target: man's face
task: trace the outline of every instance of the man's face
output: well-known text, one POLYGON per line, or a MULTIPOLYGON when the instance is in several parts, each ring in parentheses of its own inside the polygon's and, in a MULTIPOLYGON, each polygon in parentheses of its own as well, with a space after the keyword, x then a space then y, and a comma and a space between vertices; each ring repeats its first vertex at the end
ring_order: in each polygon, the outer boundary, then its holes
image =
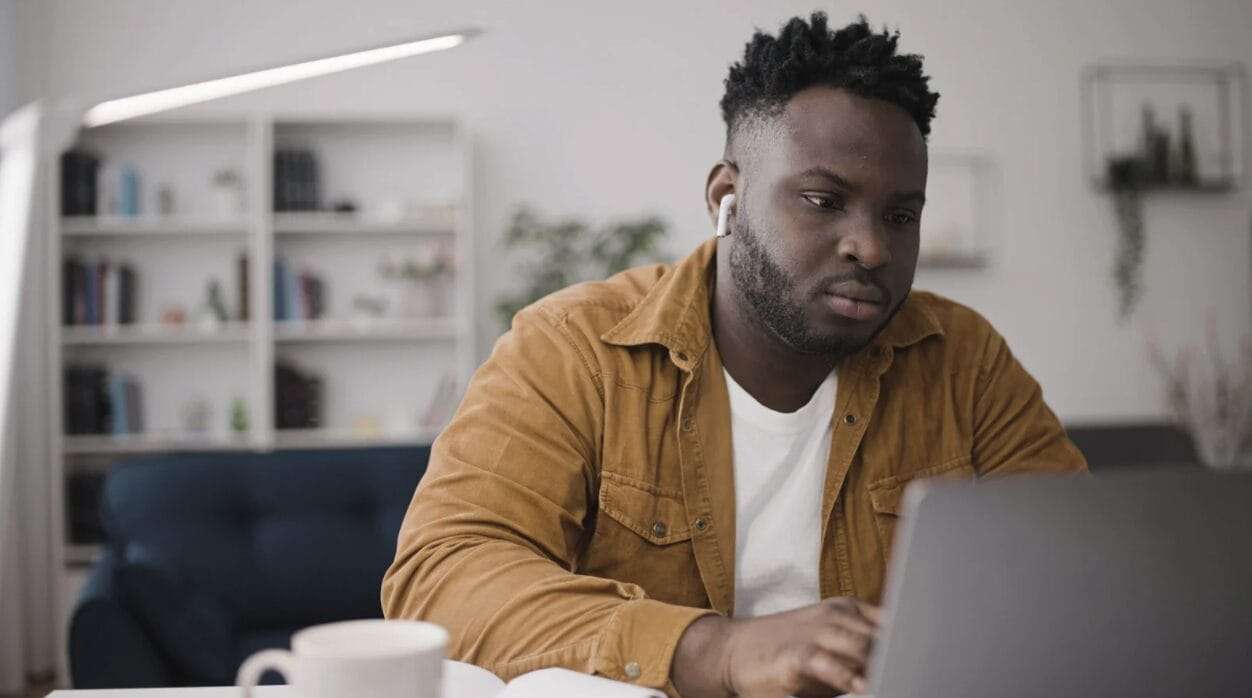
POLYGON ((848 354, 866 346, 897 311, 911 289, 918 255, 919 227, 927 175, 927 152, 920 130, 905 111, 885 101, 862 98, 843 90, 815 86, 794 95, 781 115, 746 127, 753 130, 741 152, 730 258, 732 278, 744 310, 793 350, 807 354, 848 354))

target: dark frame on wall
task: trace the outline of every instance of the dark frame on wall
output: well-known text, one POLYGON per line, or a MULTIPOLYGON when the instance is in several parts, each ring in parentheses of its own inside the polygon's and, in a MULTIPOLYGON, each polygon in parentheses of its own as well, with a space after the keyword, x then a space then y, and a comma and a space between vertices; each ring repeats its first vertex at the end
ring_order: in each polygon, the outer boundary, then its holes
POLYGON ((1086 68, 1083 81, 1084 141, 1086 177, 1099 189, 1108 190, 1133 177, 1137 189, 1220 193, 1242 188, 1247 173, 1248 83, 1246 67, 1238 63, 1152 63, 1106 62, 1086 68))

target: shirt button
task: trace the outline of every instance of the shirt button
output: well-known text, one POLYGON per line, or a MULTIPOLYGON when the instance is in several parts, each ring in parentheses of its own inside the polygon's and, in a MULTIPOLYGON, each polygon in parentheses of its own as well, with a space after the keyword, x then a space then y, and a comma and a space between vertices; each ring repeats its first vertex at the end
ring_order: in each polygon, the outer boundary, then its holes
POLYGON ((624 671, 626 677, 631 680, 637 680, 643 674, 640 665, 636 662, 632 661, 625 664, 624 671))
POLYGON ((653 524, 652 529, 653 534, 658 537, 664 537, 667 533, 667 526, 662 522, 658 521, 653 524))
POLYGON ((678 360, 683 362, 687 361, 687 353, 680 351, 675 353, 675 355, 678 360))
POLYGON ((693 418, 687 417, 689 418, 684 419, 682 425, 683 431, 690 432, 694 430, 695 423, 693 418))
POLYGON ((703 518, 698 518, 692 523, 697 531, 705 531, 707 527, 707 521, 703 518))
POLYGON ((851 414, 847 414, 844 419, 845 423, 849 425, 854 425, 856 421, 855 415, 851 414))

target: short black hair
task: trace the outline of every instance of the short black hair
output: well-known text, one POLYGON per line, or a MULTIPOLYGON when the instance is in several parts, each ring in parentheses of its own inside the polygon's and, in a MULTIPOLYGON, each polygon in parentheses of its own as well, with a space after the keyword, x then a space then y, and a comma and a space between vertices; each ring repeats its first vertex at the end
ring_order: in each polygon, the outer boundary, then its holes
POLYGON ((731 65, 720 104, 729 142, 736 129, 746 118, 778 115, 794 95, 808 87, 823 86, 846 89, 861 97, 885 100, 901 108, 911 116, 925 138, 929 133, 939 95, 928 89, 929 77, 922 72, 922 56, 914 54, 896 54, 899 32, 872 31, 865 16, 838 30, 829 30, 826 13, 813 12, 807 24, 801 17, 793 17, 780 30, 776 37, 757 30, 745 47, 743 60, 731 65))

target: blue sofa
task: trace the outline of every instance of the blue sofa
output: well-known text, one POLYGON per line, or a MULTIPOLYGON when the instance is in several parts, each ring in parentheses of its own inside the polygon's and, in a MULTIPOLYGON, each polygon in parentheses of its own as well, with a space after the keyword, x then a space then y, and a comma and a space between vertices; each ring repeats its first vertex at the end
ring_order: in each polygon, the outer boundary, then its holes
POLYGON ((323 451, 223 452, 152 456, 119 463, 108 474, 100 507, 109 541, 73 611, 69 635, 70 674, 75 688, 112 688, 232 684, 241 659, 262 648, 287 646, 292 631, 312 624, 381 615, 379 596, 381 578, 394 555, 396 533, 430 454, 427 446, 323 451))

